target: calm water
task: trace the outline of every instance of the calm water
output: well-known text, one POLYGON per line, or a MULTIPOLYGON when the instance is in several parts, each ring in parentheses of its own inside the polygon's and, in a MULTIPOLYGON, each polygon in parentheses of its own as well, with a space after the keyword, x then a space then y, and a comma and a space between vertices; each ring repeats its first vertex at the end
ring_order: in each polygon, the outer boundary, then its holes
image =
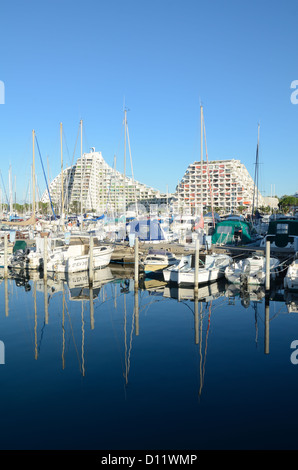
POLYGON ((0 406, 1 414, 0 449, 173 449, 298 449, 297 417, 298 366, 290 361, 292 341, 298 339, 298 299, 285 299, 282 291, 273 292, 268 306, 262 291, 246 293, 229 290, 224 282, 200 289, 198 302, 192 301, 192 290, 168 289, 163 283, 150 280, 140 283, 140 288, 135 296, 133 280, 128 271, 106 268, 96 282, 93 292, 84 287, 84 275, 73 277, 65 282, 48 278, 47 283, 36 274, 32 279, 10 279, 1 283, 0 340, 5 344, 5 364, 0 365, 0 406))

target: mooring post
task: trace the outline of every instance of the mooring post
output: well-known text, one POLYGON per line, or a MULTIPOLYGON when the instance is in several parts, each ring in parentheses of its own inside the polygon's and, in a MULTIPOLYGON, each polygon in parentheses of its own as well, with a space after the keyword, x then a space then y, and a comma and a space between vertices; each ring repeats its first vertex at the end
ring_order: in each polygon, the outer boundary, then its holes
POLYGON ((47 279, 45 276, 43 281, 44 283, 44 300, 45 318, 45 324, 48 325, 48 303, 47 286, 47 279))
POLYGON ((89 249, 89 286, 93 286, 93 272, 94 268, 93 263, 93 249, 94 245, 93 240, 93 236, 90 236, 89 249))
POLYGON ((4 277, 6 278, 8 274, 8 234, 5 234, 4 237, 4 277))
POLYGON ((270 288, 270 241, 267 240, 266 243, 266 279, 265 290, 268 292, 270 288))
POLYGON ((198 295, 195 295, 194 300, 194 321, 195 339, 195 344, 199 344, 199 321, 198 302, 198 295))
POLYGON ((89 289, 89 293, 90 307, 90 322, 91 330, 94 330, 94 310, 93 293, 93 285, 91 285, 89 289))
POLYGON ((134 258, 134 286, 136 291, 138 289, 139 277, 139 246, 138 242, 139 242, 137 235, 135 238, 134 258))
POLYGON ((8 280, 7 275, 4 279, 5 289, 5 316, 8 317, 9 315, 9 307, 8 290, 8 280))
POLYGON ((135 332, 136 336, 139 336, 139 295, 138 288, 136 288, 134 294, 134 304, 135 322, 135 332))
POLYGON ((200 250, 199 243, 199 239, 196 239, 195 248, 195 262, 194 281, 194 293, 195 297, 198 296, 199 277, 199 248, 200 250))
POLYGON ((269 299, 265 299, 265 333, 264 337, 265 339, 264 348, 264 352, 265 354, 269 354, 269 314, 269 299))
POLYGON ((48 252, 48 248, 47 235, 45 235, 44 238, 44 256, 43 271, 43 275, 45 281, 47 278, 47 270, 48 252))

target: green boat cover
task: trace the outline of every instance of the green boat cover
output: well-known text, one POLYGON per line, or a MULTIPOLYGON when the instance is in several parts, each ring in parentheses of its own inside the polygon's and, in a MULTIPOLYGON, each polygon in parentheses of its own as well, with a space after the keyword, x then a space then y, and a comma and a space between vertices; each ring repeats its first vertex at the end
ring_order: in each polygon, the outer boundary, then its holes
POLYGON ((215 230, 212 236, 212 244, 234 244, 237 238, 240 244, 246 244, 252 242, 251 232, 251 228, 250 224, 244 221, 236 220, 225 220, 216 224, 215 230))
POLYGON ((13 253, 14 253, 18 250, 25 250, 27 247, 27 243, 23 240, 17 240, 14 245, 13 248, 13 253))

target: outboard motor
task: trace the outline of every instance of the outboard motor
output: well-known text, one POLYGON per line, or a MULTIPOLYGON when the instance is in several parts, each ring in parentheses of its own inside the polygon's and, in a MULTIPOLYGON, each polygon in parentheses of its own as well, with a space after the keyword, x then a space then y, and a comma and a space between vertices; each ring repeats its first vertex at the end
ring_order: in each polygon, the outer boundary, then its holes
POLYGON ((31 249, 27 248, 25 250, 21 249, 15 251, 12 258, 11 259, 9 268, 18 267, 22 268, 26 266, 26 263, 28 255, 31 249))

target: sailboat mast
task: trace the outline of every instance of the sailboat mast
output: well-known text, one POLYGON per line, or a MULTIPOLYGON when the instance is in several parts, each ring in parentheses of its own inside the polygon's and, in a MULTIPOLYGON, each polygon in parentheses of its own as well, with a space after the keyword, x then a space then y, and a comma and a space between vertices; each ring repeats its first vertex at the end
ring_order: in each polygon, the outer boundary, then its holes
POLYGON ((124 194, 124 209, 125 223, 126 221, 126 135, 127 117, 127 111, 125 108, 124 113, 124 180, 123 184, 124 194))
POLYGON ((11 214, 13 210, 12 203, 12 190, 11 173, 11 166, 10 164, 9 171, 9 210, 11 214))
POLYGON ((16 174, 14 180, 15 180, 14 184, 15 194, 15 211, 16 209, 16 174))
MULTIPOLYGON (((252 219, 253 219, 255 208, 255 204, 256 192, 258 193, 258 169, 259 161, 258 163, 259 157, 259 134, 260 126, 258 123, 258 135, 257 144, 256 155, 255 172, 254 185, 253 196, 252 215, 252 219)), ((258 209, 258 194, 257 196, 257 206, 256 206, 258 209)))
POLYGON ((61 219, 63 219, 64 213, 64 199, 63 180, 63 157, 62 138, 62 123, 60 123, 60 134, 61 152, 61 219))
POLYGON ((82 193, 83 177, 83 172, 82 155, 83 155, 82 152, 82 119, 80 122, 81 139, 81 217, 83 213, 82 198, 82 193))
POLYGON ((201 120, 201 166, 203 162, 203 108, 201 104, 200 108, 201 120))
POLYGON ((36 212, 35 203, 35 132, 33 129, 32 134, 32 151, 33 155, 32 172, 32 191, 33 195, 32 202, 32 210, 34 218, 34 229, 35 227, 35 216, 36 212))
POLYGON ((201 202, 201 217, 203 214, 203 185, 202 181, 203 175, 203 108, 201 104, 200 108, 201 120, 201 198, 200 196, 201 202))
POLYGON ((114 212, 113 210, 114 215, 117 213, 116 208, 117 203, 116 188, 116 155, 114 155, 114 212))

